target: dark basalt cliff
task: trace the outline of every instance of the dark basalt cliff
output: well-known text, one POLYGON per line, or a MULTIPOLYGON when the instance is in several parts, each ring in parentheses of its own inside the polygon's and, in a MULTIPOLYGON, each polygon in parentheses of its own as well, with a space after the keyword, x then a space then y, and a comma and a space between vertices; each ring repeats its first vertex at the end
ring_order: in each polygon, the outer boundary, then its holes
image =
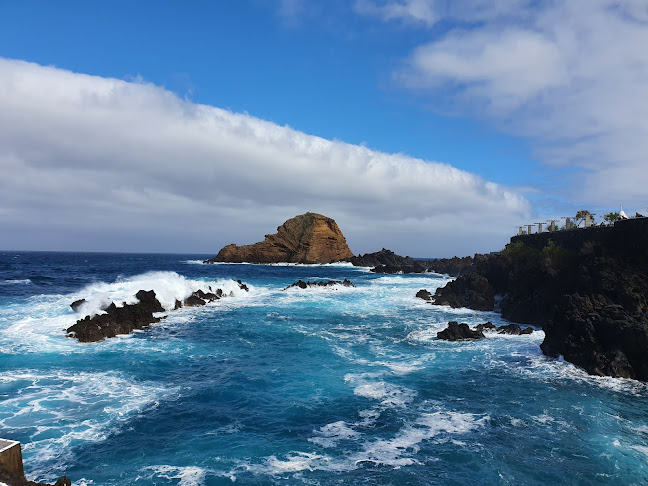
POLYGON ((276 234, 266 235, 265 240, 251 245, 239 246, 233 243, 221 249, 216 257, 205 261, 207 263, 227 262, 232 263, 279 263, 283 262, 302 263, 328 263, 345 260, 351 258, 353 254, 348 247, 345 238, 334 220, 319 214, 309 212, 288 220, 278 228, 276 234))
POLYGON ((498 300, 502 316, 514 322, 543 326, 545 338, 541 346, 544 353, 554 357, 561 355, 567 360, 583 368, 591 374, 630 378, 648 381, 648 218, 617 222, 613 227, 589 229, 517 237, 499 254, 476 261, 470 273, 437 290, 433 299, 436 304, 493 311, 498 300))

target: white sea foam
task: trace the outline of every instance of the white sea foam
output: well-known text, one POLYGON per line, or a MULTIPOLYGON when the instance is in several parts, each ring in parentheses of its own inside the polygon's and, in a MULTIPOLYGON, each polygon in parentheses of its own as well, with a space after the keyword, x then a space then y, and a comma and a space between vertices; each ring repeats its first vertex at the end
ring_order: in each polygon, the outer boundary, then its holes
POLYGON ((478 419, 474 414, 454 412, 423 413, 415 422, 406 425, 391 439, 379 439, 365 445, 364 451, 353 458, 357 464, 364 462, 369 462, 396 467, 400 467, 417 463, 410 455, 419 452, 421 443, 442 434, 463 434, 482 426, 490 417, 484 416, 478 419))
POLYGON ((362 435, 355 430, 344 421, 338 421, 325 425, 315 432, 316 436, 308 439, 311 442, 326 448, 332 448, 337 446, 338 442, 345 440, 357 439, 362 435))
POLYGON ((206 265, 203 260, 185 260, 184 263, 189 264, 206 265))
POLYGON ((176 299, 182 301, 198 290, 208 291, 220 288, 226 293, 241 296, 245 295, 245 291, 241 290, 236 282, 232 280, 226 280, 215 282, 208 282, 201 280, 188 279, 174 272, 156 271, 121 279, 111 283, 102 282, 89 285, 76 294, 81 298, 85 298, 86 302, 79 307, 79 314, 93 314, 100 313, 102 308, 110 304, 110 302, 132 304, 138 301, 135 295, 139 290, 154 290, 158 300, 166 310, 173 310, 176 299))
POLYGON ((185 466, 157 465, 145 468, 145 470, 149 470, 153 473, 151 479, 156 478, 154 477, 170 480, 176 479, 180 480, 176 483, 179 486, 200 486, 204 484, 206 475, 208 471, 202 468, 195 466, 185 466))
POLYGON ((26 284, 30 284, 33 282, 29 279, 7 279, 2 282, 5 284, 11 285, 26 284))
MULTIPOLYGON (((558 359, 550 358, 542 354, 539 348, 535 346, 527 349, 523 355, 525 359, 525 365, 513 364, 494 358, 489 364, 495 367, 501 367, 507 372, 518 374, 536 380, 548 382, 559 380, 572 381, 590 386, 593 385, 610 391, 640 396, 648 396, 648 384, 637 380, 589 375, 586 371, 566 361, 562 357, 558 359)), ((545 334, 541 331, 537 331, 530 335, 532 342, 541 342, 545 334)))
MULTIPOLYGON (((422 443, 433 439, 441 441, 452 440, 452 436, 464 434, 482 427, 489 417, 485 416, 479 417, 473 414, 444 411, 429 413, 423 413, 414 421, 406 424, 391 438, 366 441, 357 452, 350 453, 342 457, 333 457, 319 452, 300 452, 294 451, 282 457, 270 456, 261 464, 240 463, 235 469, 259 475, 267 475, 276 476, 317 470, 341 472, 355 470, 368 463, 396 468, 420 463, 413 456, 419 452, 422 443)), ((311 442, 324 447, 334 447, 340 440, 358 440, 363 436, 343 422, 335 422, 317 431, 317 436, 311 442), (328 439, 327 434, 332 436, 331 442, 316 440, 323 437, 328 439), (337 438, 336 434, 342 436, 337 438)), ((427 457, 426 461, 435 460, 427 457)), ((235 475, 234 471, 229 474, 235 475)))
MULTIPOLYGON (((132 304, 138 301, 135 295, 139 290, 154 290, 157 298, 167 311, 174 309, 176 299, 182 301, 196 290, 211 291, 222 289, 225 294, 237 297, 233 299, 222 299, 207 305, 228 308, 235 302, 242 304, 252 302, 251 294, 255 293, 255 288, 249 284, 249 293, 239 288, 238 283, 229 279, 225 280, 211 281, 189 279, 174 272, 150 272, 109 283, 103 282, 93 283, 74 293, 63 295, 41 295, 32 297, 27 305, 13 312, 4 329, 0 329, 0 340, 4 337, 2 347, 3 353, 22 353, 28 351, 64 352, 82 348, 75 347, 76 341, 65 338, 65 330, 74 324, 82 316, 103 313, 102 309, 114 301, 118 306, 124 303, 132 304), (69 304, 80 299, 87 300, 78 309, 78 313, 73 312, 69 304)), ((199 312, 201 308, 190 308, 175 312, 171 315, 199 312)))
POLYGON ((375 380, 382 374, 376 373, 364 373, 360 374, 346 374, 344 380, 354 387, 354 394, 363 397, 378 400, 381 406, 392 408, 401 408, 412 402, 417 395, 416 391, 408 388, 391 384, 383 380, 375 380))
POLYGON ((19 391, 0 402, 0 427, 8 432, 22 430, 31 430, 30 440, 23 443, 23 450, 37 476, 51 472, 39 469, 41 464, 54 459, 64 463, 69 450, 78 443, 103 441, 113 430, 144 409, 155 405, 162 399, 176 393, 176 389, 149 383, 137 383, 119 373, 95 373, 81 372, 73 374, 63 370, 47 372, 22 370, 2 372, 0 383, 20 385, 19 391))

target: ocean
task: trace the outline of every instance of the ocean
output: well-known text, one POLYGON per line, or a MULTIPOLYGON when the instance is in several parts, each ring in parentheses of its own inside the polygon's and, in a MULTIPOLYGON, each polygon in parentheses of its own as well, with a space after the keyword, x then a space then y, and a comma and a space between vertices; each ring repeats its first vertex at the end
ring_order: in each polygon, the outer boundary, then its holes
POLYGON ((450 343, 435 339, 449 321, 506 324, 499 314, 434 306, 414 297, 419 288, 433 291, 450 280, 440 275, 377 275, 351 265, 291 265, 201 264, 209 255, 61 253, 0 251, 0 437, 21 441, 27 479, 52 482, 64 473, 77 485, 341 485, 439 485, 648 484, 648 385, 630 380, 592 377, 568 363, 541 354, 542 330, 523 336, 488 334, 485 340, 450 343), (154 290, 166 308, 206 284, 220 287, 233 296, 204 306, 168 312, 166 320, 130 335, 84 345, 64 333, 80 316, 69 307, 74 300, 86 298, 85 312, 93 312, 110 300, 132 302, 138 289, 154 290), (282 290, 296 280, 344 280, 352 280, 355 286, 282 290), (236 278, 248 284, 250 292, 239 289, 236 278))

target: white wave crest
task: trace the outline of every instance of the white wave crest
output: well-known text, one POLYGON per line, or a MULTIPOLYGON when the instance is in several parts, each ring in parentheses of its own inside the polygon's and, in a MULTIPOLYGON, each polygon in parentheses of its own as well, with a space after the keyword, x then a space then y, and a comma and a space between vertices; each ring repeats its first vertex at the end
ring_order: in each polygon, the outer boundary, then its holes
POLYGON ((174 272, 164 271, 154 271, 118 280, 111 283, 102 282, 89 285, 76 294, 87 301, 79 307, 79 313, 92 315, 102 312, 101 309, 114 302, 118 305, 123 302, 129 304, 135 303, 139 300, 135 296, 139 290, 154 290, 158 300, 167 311, 174 309, 176 300, 182 301, 198 290, 208 292, 221 288, 225 294, 231 294, 237 296, 242 296, 246 294, 235 281, 231 280, 208 282, 201 280, 188 279, 174 272))
POLYGON ((145 470, 149 470, 153 473, 151 478, 156 477, 169 480, 177 479, 179 480, 176 484, 179 486, 200 486, 204 484, 207 471, 205 469, 195 466, 185 466, 157 465, 145 468, 145 470))
POLYGON ((24 284, 22 285, 30 284, 33 282, 29 279, 7 279, 3 281, 4 284, 13 285, 17 285, 24 284))
POLYGON ((69 449, 81 443, 102 441, 120 425, 147 407, 154 405, 164 397, 178 392, 168 387, 149 383, 138 383, 118 373, 112 372, 93 373, 81 372, 71 375, 65 370, 45 372, 29 370, 3 372, 0 376, 0 384, 20 384, 20 389, 14 395, 0 401, 0 427, 9 433, 20 430, 30 430, 30 440, 22 444, 24 453, 33 469, 32 474, 47 476, 52 472, 44 468, 47 461, 57 460, 63 469, 69 449))
POLYGON ((339 421, 325 425, 315 432, 317 436, 307 439, 311 442, 326 448, 336 447, 339 441, 359 438, 361 434, 353 429, 344 421, 339 421))
MULTIPOLYGON (((405 466, 420 464, 413 456, 419 452, 423 442, 433 439, 441 441, 452 440, 451 436, 461 435, 482 427, 490 417, 486 416, 479 417, 474 414, 448 411, 437 411, 437 412, 421 414, 414 422, 406 423, 392 438, 372 440, 361 445, 361 450, 339 458, 316 452, 291 452, 280 458, 275 455, 269 457, 261 464, 240 463, 236 470, 250 472, 256 475, 266 475, 275 476, 314 470, 341 472, 356 470, 367 463, 398 468, 405 466)), ((357 440, 362 436, 343 422, 335 422, 324 427, 318 431, 318 437, 309 441, 324 447, 334 447, 338 440, 347 439, 357 440), (328 439, 330 435, 331 442, 325 440, 317 441, 321 438, 328 439)), ((228 474, 234 475, 234 470, 228 474)))
POLYGON ((374 373, 365 373, 361 374, 347 374, 344 379, 354 387, 354 394, 358 396, 379 400, 381 405, 385 407, 401 408, 412 402, 417 395, 416 391, 405 387, 397 386, 381 380, 375 380, 374 378, 381 375, 374 373))

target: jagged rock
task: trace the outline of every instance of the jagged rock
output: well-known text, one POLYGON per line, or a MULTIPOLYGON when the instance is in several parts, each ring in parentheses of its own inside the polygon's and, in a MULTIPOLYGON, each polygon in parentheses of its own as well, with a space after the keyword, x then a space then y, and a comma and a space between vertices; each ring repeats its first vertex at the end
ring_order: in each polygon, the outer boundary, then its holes
POLYGON ((182 308, 183 305, 181 301, 177 299, 175 301, 174 310, 178 310, 178 309, 182 308))
POLYGON ((494 308, 494 300, 495 292, 492 286, 484 276, 475 273, 474 272, 450 282, 444 287, 437 289, 434 296, 434 303, 437 305, 448 305, 455 308, 467 307, 473 309, 485 311, 492 311, 494 308))
POLYGON ((369 267, 376 267, 382 265, 393 265, 395 266, 410 265, 414 264, 414 259, 410 257, 403 257, 396 254, 392 251, 391 251, 384 248, 377 252, 360 255, 349 258, 347 261, 351 262, 354 266, 369 267))
POLYGON ((648 360, 645 353, 648 348, 648 317, 645 312, 633 313, 603 295, 585 296, 573 294, 565 296, 557 307, 553 319, 544 326, 545 338, 541 346, 542 352, 553 357, 564 356, 564 359, 585 369, 588 373, 596 375, 630 378, 648 381, 648 360))
POLYGON ((422 299, 426 301, 431 301, 433 296, 432 295, 427 289, 421 289, 416 293, 416 297, 422 299))
POLYGON ((183 305, 186 307, 193 307, 202 306, 206 304, 206 301, 204 300, 200 297, 194 292, 188 297, 184 300, 183 305))
POLYGON ((95 342, 121 334, 128 334, 134 330, 139 329, 161 320, 152 313, 164 311, 153 290, 147 291, 141 290, 135 295, 139 302, 134 304, 125 304, 121 307, 117 307, 113 301, 106 309, 106 314, 85 317, 66 330, 69 335, 74 336, 81 342, 95 342))
POLYGON ((343 281, 339 281, 331 280, 327 282, 320 282, 322 281, 314 282, 306 282, 299 280, 285 288, 282 290, 286 290, 295 287, 302 289, 306 289, 310 287, 328 287, 340 285, 347 287, 356 287, 352 282, 345 278, 343 281))
MULTIPOLYGON (((460 277, 446 286, 458 285, 460 289, 470 288, 469 278, 474 274, 480 275, 503 298, 500 303, 502 316, 510 321, 542 327, 546 335, 541 350, 550 357, 564 356, 565 360, 581 367, 591 374, 632 378, 648 381, 648 262, 648 218, 616 222, 612 227, 514 237, 509 245, 497 255, 475 261, 470 275, 460 277)), ((451 290, 450 294, 460 294, 455 302, 480 310, 458 292, 451 290)), ((528 328, 521 332, 533 332, 528 328)))
MULTIPOLYGON (((451 276, 456 277, 466 274, 472 269, 474 257, 467 256, 462 258, 456 256, 448 259, 444 258, 425 262, 428 271, 451 276)), ((481 255, 475 255, 477 260, 481 255)))
MULTIPOLYGON (((415 260, 408 256, 404 257, 396 254, 392 251, 383 248, 382 251, 356 256, 347 260, 355 266, 373 267, 370 270, 375 273, 395 274, 398 273, 418 273, 433 272, 441 274, 445 274, 455 277, 469 272, 473 264, 473 257, 453 257, 449 259, 423 260, 415 260)), ((480 255, 475 256, 477 259, 480 255)))
POLYGON ((277 228, 277 233, 272 235, 266 235, 265 240, 251 245, 239 246, 235 244, 228 245, 221 250, 215 258, 205 261, 205 263, 225 262, 236 263, 274 263, 285 262, 308 263, 329 263, 344 260, 354 256, 348 247, 345 238, 334 220, 319 214, 309 212, 288 220, 281 226, 277 228))
POLYGON ((455 321, 450 321, 446 329, 437 333, 437 338, 443 340, 453 341, 469 339, 480 339, 485 338, 484 334, 480 331, 472 331, 466 322, 460 324, 455 321))
POLYGON ((211 292, 205 292, 200 289, 199 289, 192 294, 203 300, 210 302, 217 300, 221 297, 211 292))
POLYGON ((496 326, 489 321, 487 322, 482 324, 478 324, 475 328, 475 330, 482 332, 487 330, 488 331, 495 331, 497 330, 496 326))
POLYGON ((497 328, 498 334, 505 334, 516 335, 531 334, 534 330, 530 327, 526 327, 524 330, 520 328, 520 326, 516 324, 510 324, 506 325, 503 325, 497 328))
POLYGON ((245 291, 248 292, 249 292, 249 287, 240 280, 235 281, 238 283, 240 289, 245 291))
POLYGON ((80 299, 75 301, 69 306, 73 309, 74 312, 78 312, 79 307, 84 303, 87 301, 84 299, 80 299))
POLYGON ((71 486, 72 484, 70 480, 65 476, 60 477, 54 484, 35 482, 26 480, 25 475, 19 476, 6 470, 2 464, 0 464, 0 483, 4 483, 8 486, 71 486))

